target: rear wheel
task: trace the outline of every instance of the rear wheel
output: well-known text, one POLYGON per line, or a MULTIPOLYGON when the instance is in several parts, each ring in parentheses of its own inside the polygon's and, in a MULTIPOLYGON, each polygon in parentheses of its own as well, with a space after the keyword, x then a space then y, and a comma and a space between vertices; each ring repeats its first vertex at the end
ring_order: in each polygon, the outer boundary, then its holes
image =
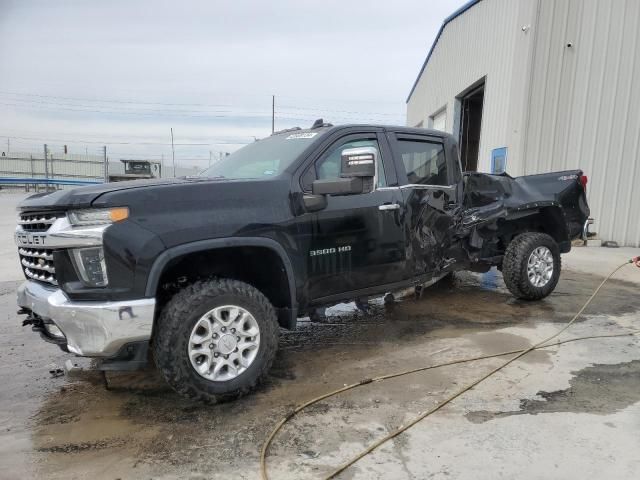
POLYGON ((523 233, 513 239, 506 250, 502 266, 504 282, 512 294, 518 298, 529 300, 537 300, 548 296, 555 288, 559 279, 561 267, 561 259, 558 245, 553 238, 546 234, 540 233, 523 233))
POLYGON ((278 340, 278 324, 274 308, 262 293, 252 286, 236 280, 219 279, 194 283, 175 295, 163 310, 159 318, 154 343, 154 356, 156 363, 169 385, 177 392, 187 397, 211 403, 233 399, 250 392, 267 373, 275 356, 278 340))

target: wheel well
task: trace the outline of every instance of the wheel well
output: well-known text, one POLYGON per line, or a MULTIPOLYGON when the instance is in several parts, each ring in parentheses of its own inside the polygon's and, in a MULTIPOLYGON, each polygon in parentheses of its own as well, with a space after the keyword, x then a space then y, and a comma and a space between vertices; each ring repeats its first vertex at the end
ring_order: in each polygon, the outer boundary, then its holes
MULTIPOLYGON (((164 268, 160 276, 156 293, 157 311, 161 311, 164 306, 174 294, 185 286, 198 280, 215 277, 229 278, 242 281, 253 286, 262 292, 277 310, 291 308, 291 299, 288 279, 286 270, 282 260, 277 252, 267 247, 252 246, 248 247, 237 246, 213 249, 189 253, 172 259, 164 268)), ((284 320, 285 316, 278 315, 280 322, 284 320)))
POLYGON ((507 220, 499 226, 499 236, 501 239, 505 250, 512 239, 520 233, 529 232, 537 232, 549 234, 558 244, 566 243, 569 239, 566 224, 561 208, 552 206, 540 208, 537 213, 512 220, 507 220))

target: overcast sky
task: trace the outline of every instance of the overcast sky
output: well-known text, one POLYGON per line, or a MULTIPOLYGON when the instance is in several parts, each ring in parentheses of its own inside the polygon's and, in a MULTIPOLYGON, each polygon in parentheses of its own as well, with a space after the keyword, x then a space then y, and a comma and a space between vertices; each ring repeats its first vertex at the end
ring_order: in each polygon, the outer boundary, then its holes
POLYGON ((206 166, 210 152, 229 151, 271 132, 271 94, 276 95, 276 129, 310 125, 318 116, 334 123, 367 122, 405 124, 405 100, 443 19, 462 5, 465 0, 324 1, 160 1, 0 0, 0 151, 6 151, 8 137, 11 151, 40 151, 45 141, 58 151, 67 143, 72 153, 95 152, 106 143, 111 159, 145 157, 156 159, 171 154, 170 127, 174 129, 178 163, 206 166))

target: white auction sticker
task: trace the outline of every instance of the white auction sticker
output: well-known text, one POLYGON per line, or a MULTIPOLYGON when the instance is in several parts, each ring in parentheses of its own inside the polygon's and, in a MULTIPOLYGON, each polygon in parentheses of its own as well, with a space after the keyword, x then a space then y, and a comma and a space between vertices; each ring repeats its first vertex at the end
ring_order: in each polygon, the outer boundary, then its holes
POLYGON ((317 132, 304 132, 302 133, 298 133, 292 134, 285 138, 288 140, 295 139, 303 139, 312 138, 318 134, 317 132))

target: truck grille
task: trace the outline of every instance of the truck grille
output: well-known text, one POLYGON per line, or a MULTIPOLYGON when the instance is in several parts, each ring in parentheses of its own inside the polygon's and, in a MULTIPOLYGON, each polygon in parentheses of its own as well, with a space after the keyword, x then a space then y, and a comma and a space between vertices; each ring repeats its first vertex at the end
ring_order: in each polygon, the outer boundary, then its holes
POLYGON ((47 249, 41 249, 19 248, 20 261, 25 275, 31 279, 56 285, 58 285, 55 273, 53 258, 53 250, 47 249))
POLYGON ((46 232, 57 219, 65 214, 61 212, 51 212, 47 213, 24 213, 20 214, 19 224, 24 231, 35 232, 46 232))

